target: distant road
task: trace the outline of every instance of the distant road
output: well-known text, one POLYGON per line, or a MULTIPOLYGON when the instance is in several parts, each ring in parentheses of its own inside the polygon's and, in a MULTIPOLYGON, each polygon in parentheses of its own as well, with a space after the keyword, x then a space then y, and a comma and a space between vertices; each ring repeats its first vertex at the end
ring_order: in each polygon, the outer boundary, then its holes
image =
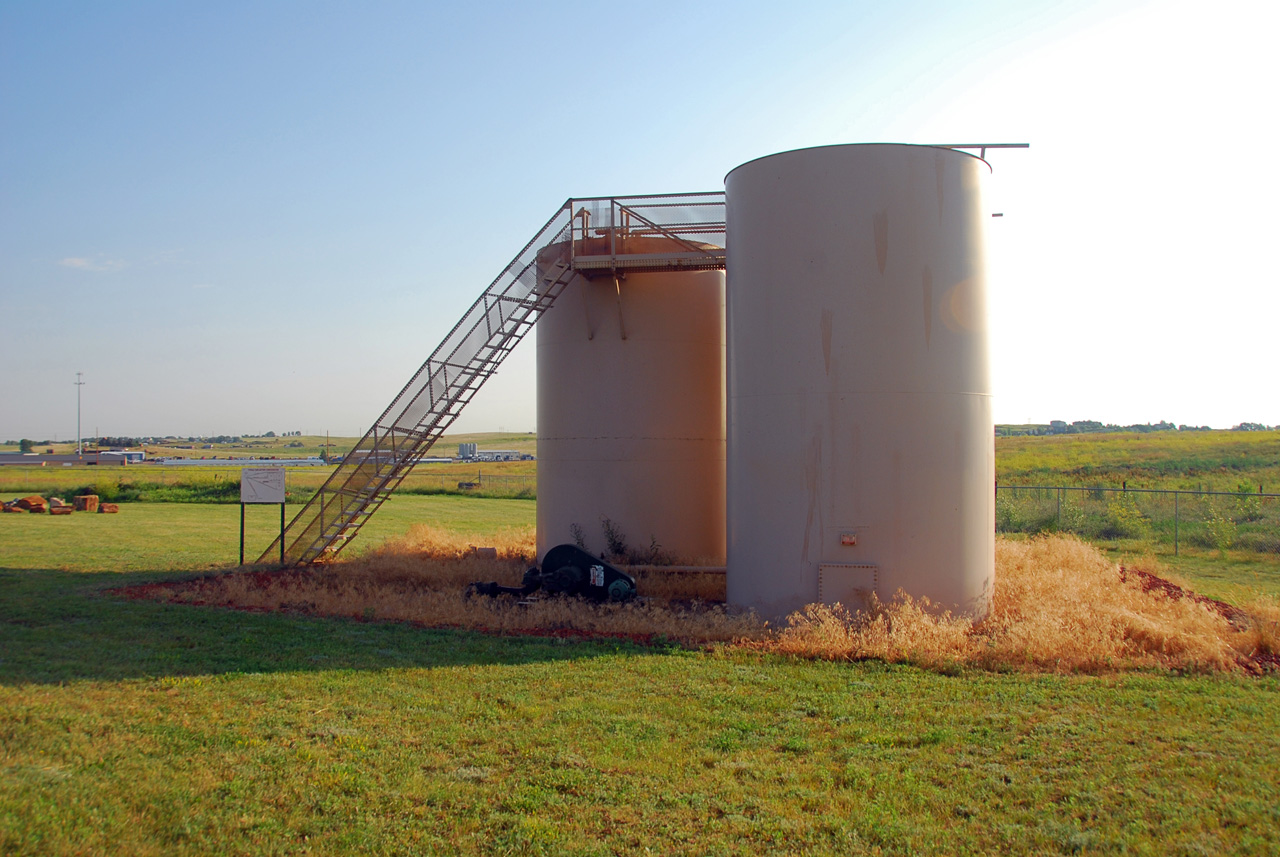
POLYGON ((212 466, 223 467, 246 466, 327 466, 326 462, 319 458, 293 459, 264 458, 222 459, 190 459, 168 458, 149 459, 149 463, 163 464, 165 466, 212 466))

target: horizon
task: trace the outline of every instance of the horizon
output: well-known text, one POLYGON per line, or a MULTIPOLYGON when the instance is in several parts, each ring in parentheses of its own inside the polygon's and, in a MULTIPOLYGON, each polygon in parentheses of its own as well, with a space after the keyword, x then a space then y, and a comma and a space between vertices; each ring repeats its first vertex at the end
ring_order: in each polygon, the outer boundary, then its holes
MULTIPOLYGON (((235 441, 217 441, 216 438, 232 438, 236 440, 281 439, 289 437, 306 438, 334 438, 338 440, 358 440, 362 434, 340 435, 294 430, 279 432, 270 429, 265 433, 233 433, 190 435, 161 434, 111 435, 96 435, 79 438, 59 439, 55 437, 43 438, 12 438, 0 441, 0 446, 14 446, 25 440, 33 444, 68 444, 77 442, 96 443, 101 441, 126 439, 140 441, 139 445, 171 440, 192 442, 203 441, 230 443, 235 441)), ((1164 420, 1125 424, 1103 423, 1087 419, 1071 421, 1052 420, 1038 423, 994 423, 994 429, 1051 428, 1054 422, 1062 422, 1067 427, 1074 427, 1082 423, 1098 423, 1102 428, 1084 431, 1056 433, 1066 434, 1117 433, 1149 428, 1153 431, 1196 432, 1211 431, 1280 431, 1280 426, 1246 421, 1227 427, 1174 423, 1164 420)), ((441 443, 458 436, 492 435, 512 436, 523 435, 536 435, 536 430, 516 431, 515 430, 448 431, 441 436, 441 443)))

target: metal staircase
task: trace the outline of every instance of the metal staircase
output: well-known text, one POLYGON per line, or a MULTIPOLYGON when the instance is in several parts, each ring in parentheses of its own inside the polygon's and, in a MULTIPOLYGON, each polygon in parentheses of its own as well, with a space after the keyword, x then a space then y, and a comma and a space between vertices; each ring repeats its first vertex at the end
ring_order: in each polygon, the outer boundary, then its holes
POLYGON ((576 275, 624 277, 627 271, 709 270, 725 268, 723 192, 652 196, 569 199, 479 297, 353 449, 275 541, 263 553, 258 563, 271 563, 281 556, 281 538, 285 565, 300 565, 318 561, 341 550, 448 428, 484 383, 576 275))

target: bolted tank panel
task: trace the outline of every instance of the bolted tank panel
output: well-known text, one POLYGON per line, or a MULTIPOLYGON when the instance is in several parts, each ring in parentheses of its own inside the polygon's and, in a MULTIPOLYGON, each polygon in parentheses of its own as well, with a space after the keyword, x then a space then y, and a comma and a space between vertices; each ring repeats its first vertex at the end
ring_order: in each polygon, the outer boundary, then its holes
POLYGON ((987 351, 984 229, 989 215, 981 201, 986 162, 959 152, 931 147, 875 144, 826 147, 782 153, 745 163, 726 178, 728 231, 728 600, 776 618, 815 600, 857 606, 873 592, 884 601, 902 592, 974 616, 986 615, 994 581, 994 449, 987 351))
MULTIPOLYGON (((662 551, 684 562, 723 565, 725 552, 724 273, 717 271, 629 274, 616 281, 609 275, 589 279, 576 276, 537 325, 538 457, 537 547, 539 557, 556 544, 574 542, 576 524, 589 551, 599 554, 608 550, 601 519, 610 519, 631 547, 644 554, 655 542, 662 551)), ((545 258, 554 256, 557 248, 547 248, 545 258)))

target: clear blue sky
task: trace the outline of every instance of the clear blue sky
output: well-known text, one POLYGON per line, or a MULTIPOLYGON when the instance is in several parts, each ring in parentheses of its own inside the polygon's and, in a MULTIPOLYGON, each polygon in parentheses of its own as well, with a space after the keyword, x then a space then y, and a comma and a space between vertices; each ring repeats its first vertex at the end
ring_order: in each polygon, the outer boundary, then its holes
MULTIPOLYGON (((83 371, 84 434, 211 434, 298 430, 353 434, 366 428, 470 303, 567 196, 714 190, 738 163, 783 149, 843 142, 1031 142, 1031 150, 993 154, 992 205, 1007 216, 992 223, 992 340, 997 422, 1097 419, 1122 423, 1162 419, 1224 428, 1241 421, 1280 423, 1275 377, 1280 301, 1275 263, 1280 183, 1272 159, 1280 60, 1272 40, 1280 19, 1274 3, 797 2, 567 3, 6 2, 0 15, 0 438, 75 436, 75 372, 83 371)), ((456 425, 461 430, 534 430, 532 343, 526 343, 456 425)))

